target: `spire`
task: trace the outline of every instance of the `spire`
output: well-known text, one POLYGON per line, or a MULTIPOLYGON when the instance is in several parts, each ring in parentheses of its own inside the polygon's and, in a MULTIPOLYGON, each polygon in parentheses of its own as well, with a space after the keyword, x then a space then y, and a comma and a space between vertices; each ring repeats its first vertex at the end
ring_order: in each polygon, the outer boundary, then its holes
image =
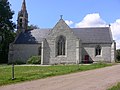
POLYGON ((17 25, 17 29, 21 31, 20 32, 22 31, 23 33, 26 29, 27 31, 28 21, 28 15, 26 7, 26 3, 25 0, 23 0, 22 7, 21 6, 21 11, 18 12, 18 16, 17 25))
POLYGON ((26 11, 26 4, 25 0, 23 0, 22 7, 22 11, 26 11))

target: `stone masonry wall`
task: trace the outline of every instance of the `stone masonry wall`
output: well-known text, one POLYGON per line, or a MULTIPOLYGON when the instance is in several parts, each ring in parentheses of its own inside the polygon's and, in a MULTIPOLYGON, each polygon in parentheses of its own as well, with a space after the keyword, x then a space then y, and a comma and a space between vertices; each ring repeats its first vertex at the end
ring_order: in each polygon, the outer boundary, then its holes
POLYGON ((10 46, 9 57, 8 55, 9 59, 8 57, 9 61, 7 62, 11 63, 13 61, 14 62, 19 61, 17 62, 22 62, 26 63, 29 57, 30 59, 31 56, 38 55, 39 50, 38 49, 40 46, 40 44, 12 44, 14 45, 10 46))
POLYGON ((63 20, 60 20, 57 24, 53 29, 49 35, 47 39, 46 39, 49 45, 49 50, 47 51, 50 51, 50 59, 49 64, 56 64, 71 63, 77 63, 76 56, 76 47, 77 47, 76 43, 78 39, 76 37, 69 27, 67 26, 63 20), (57 37, 61 36, 60 35, 64 36, 66 38, 65 51, 65 55, 57 56, 57 52, 56 47, 57 37))
POLYGON ((85 58, 85 55, 89 55, 89 60, 93 60, 94 62, 103 61, 107 62, 111 62, 111 44, 83 44, 82 49, 82 60, 86 59, 85 58), (96 57, 95 52, 95 47, 98 45, 102 46, 101 47, 101 55, 97 55, 96 57))

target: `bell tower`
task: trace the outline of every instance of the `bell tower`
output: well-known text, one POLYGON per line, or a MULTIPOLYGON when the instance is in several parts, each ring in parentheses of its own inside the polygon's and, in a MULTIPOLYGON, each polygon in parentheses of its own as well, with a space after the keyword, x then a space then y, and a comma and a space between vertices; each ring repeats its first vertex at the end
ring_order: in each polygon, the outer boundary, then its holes
POLYGON ((17 26, 17 29, 18 33, 25 32, 23 31, 27 30, 28 22, 28 14, 26 8, 26 4, 25 0, 23 0, 22 7, 21 6, 21 11, 18 12, 17 26))

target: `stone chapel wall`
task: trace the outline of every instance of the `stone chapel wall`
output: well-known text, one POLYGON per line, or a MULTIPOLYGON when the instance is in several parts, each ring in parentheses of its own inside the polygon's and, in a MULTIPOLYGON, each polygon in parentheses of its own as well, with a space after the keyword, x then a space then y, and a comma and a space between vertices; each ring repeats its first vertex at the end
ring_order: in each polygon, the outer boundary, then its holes
POLYGON ((95 62, 102 61, 107 62, 111 62, 111 44, 83 44, 82 49, 82 60, 85 60, 85 55, 89 55, 89 60, 93 60, 95 62), (101 55, 97 55, 96 57, 95 53, 95 49, 96 45, 100 45, 101 47, 101 55))
POLYGON ((9 52, 9 63, 13 62, 12 61, 16 62, 16 61, 20 62, 19 61, 24 63, 28 62, 27 61, 31 56, 38 55, 39 51, 38 49, 40 46, 40 44, 13 44, 13 45, 10 51, 9 52))

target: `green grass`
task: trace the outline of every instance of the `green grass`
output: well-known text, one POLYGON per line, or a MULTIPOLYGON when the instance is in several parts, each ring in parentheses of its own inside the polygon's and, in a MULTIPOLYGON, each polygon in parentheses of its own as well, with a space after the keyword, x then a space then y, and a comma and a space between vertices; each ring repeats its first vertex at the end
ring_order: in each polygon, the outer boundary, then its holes
POLYGON ((118 84, 114 86, 107 90, 120 90, 120 81, 118 84))
POLYGON ((64 65, 48 66, 15 66, 15 80, 11 80, 11 67, 12 69, 11 65, 0 65, 0 86, 4 85, 9 84, 20 82, 33 80, 38 79, 45 78, 51 76, 61 75, 71 73, 80 71, 84 71, 93 69, 100 68, 108 66, 110 66, 113 64, 105 64, 99 63, 99 64, 83 65, 64 65))

